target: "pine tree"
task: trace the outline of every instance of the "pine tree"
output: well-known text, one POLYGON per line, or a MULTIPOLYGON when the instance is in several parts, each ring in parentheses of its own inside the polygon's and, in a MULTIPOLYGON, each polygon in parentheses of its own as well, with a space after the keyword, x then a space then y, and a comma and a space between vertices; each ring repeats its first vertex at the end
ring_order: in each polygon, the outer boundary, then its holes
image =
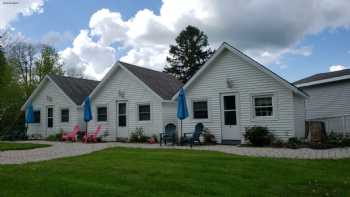
POLYGON ((179 80, 185 83, 194 75, 209 58, 213 52, 209 47, 208 39, 204 32, 193 26, 188 26, 176 37, 176 45, 170 45, 169 55, 166 60, 168 64, 165 68, 165 72, 166 72, 174 76, 179 80))

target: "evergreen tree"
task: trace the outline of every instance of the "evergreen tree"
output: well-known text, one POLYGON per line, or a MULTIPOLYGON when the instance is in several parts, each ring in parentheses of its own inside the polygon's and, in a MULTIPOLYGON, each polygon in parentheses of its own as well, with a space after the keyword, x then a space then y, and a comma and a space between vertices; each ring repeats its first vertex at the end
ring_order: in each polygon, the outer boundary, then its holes
POLYGON ((168 64, 165 68, 165 72, 166 72, 174 76, 181 81, 185 83, 194 75, 209 58, 213 52, 209 47, 208 39, 204 32, 193 26, 188 26, 176 37, 176 45, 170 45, 169 55, 166 60, 168 64))

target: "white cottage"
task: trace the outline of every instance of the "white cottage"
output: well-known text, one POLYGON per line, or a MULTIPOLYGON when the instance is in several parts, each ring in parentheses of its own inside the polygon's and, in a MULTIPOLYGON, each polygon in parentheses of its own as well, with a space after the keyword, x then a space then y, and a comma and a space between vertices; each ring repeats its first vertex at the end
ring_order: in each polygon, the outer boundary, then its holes
MULTIPOLYGON (((276 136, 285 140, 291 137, 304 137, 305 114, 304 103, 307 96, 304 92, 299 89, 265 67, 233 47, 226 43, 223 43, 206 63, 184 86, 187 96, 187 102, 190 116, 183 121, 183 127, 185 132, 193 131, 196 123, 201 122, 215 135, 218 142, 225 144, 234 144, 241 143, 244 139, 243 135, 247 127, 254 126, 266 126, 276 136)), ((177 100, 177 95, 174 95, 173 101, 177 100)))
POLYGON ((105 135, 104 140, 113 141, 117 139, 125 139, 129 137, 131 133, 137 128, 143 128, 146 135, 150 136, 154 134, 158 136, 166 124, 171 123, 177 124, 176 111, 177 103, 171 100, 183 84, 172 76, 163 72, 160 72, 122 62, 117 62, 91 94, 93 116, 93 120, 89 122, 89 130, 93 130, 98 125, 102 125, 103 133, 105 135))
POLYGON ((300 88, 307 93, 309 97, 306 101, 306 119, 311 120, 315 120, 322 121, 326 123, 326 131, 329 132, 350 133, 350 69, 347 69, 339 71, 322 73, 316 74, 294 82, 295 85, 300 88))
POLYGON ((46 137, 52 134, 58 133, 62 130, 66 131, 70 131, 75 125, 79 124, 83 129, 84 125, 82 123, 82 109, 81 105, 85 97, 89 95, 99 82, 97 81, 68 77, 52 75, 47 75, 41 82, 20 110, 24 111, 29 103, 32 103, 34 111, 34 123, 29 124, 27 133, 29 137, 46 137))

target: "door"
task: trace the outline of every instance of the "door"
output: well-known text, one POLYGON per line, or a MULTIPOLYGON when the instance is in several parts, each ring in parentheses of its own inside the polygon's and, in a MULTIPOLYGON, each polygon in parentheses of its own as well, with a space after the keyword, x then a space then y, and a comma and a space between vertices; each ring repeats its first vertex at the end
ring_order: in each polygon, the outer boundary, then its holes
POLYGON ((222 140, 225 141, 234 141, 239 140, 241 139, 240 132, 238 116, 237 99, 237 95, 235 94, 230 93, 228 94, 222 94, 221 97, 221 114, 222 140))
POLYGON ((50 135, 50 131, 51 132, 54 125, 53 126, 54 122, 53 117, 54 112, 54 108, 53 106, 49 106, 47 107, 46 116, 46 136, 50 135))
POLYGON ((118 101, 117 104, 117 121, 116 119, 117 125, 117 137, 121 137, 124 138, 129 137, 127 124, 127 102, 125 101, 118 101))

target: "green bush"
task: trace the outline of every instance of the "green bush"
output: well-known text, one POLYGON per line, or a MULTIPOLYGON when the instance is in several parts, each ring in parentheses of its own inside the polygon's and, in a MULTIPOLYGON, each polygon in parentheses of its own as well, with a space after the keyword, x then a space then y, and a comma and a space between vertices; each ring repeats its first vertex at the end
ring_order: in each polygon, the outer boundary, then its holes
POLYGON ((142 127, 138 128, 137 127, 133 133, 132 131, 130 137, 129 142, 136 143, 143 143, 148 142, 146 141, 150 138, 145 135, 144 136, 144 131, 142 127))
POLYGON ((350 137, 348 136, 346 136, 342 134, 332 132, 327 136, 326 143, 327 144, 337 147, 346 147, 350 146, 350 137))
POLYGON ((247 140, 254 146, 264 146, 271 145, 274 139, 274 138, 273 134, 269 132, 267 127, 255 126, 254 127, 250 127, 246 128, 246 133, 244 134, 245 140, 247 140))
POLYGON ((299 139, 300 138, 295 137, 291 137, 293 138, 289 138, 287 143, 287 147, 289 148, 293 148, 295 149, 300 147, 303 143, 304 142, 299 139))
POLYGON ((61 141, 62 139, 63 132, 61 131, 58 133, 49 135, 46 139, 46 140, 51 141, 61 141))

